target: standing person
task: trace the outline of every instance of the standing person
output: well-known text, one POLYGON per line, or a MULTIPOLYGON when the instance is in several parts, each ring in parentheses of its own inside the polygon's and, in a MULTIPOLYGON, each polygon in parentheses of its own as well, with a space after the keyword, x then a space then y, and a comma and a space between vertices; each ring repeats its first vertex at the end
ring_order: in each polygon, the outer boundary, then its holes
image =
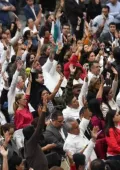
POLYGON ((83 18, 84 14, 83 13, 85 10, 85 5, 83 1, 81 0, 65 0, 65 9, 68 19, 69 19, 72 26, 72 31, 74 35, 76 32, 76 30, 77 26, 81 27, 79 29, 80 34, 79 37, 80 35, 79 39, 83 37, 83 32, 84 22, 83 18), (78 16, 80 19, 81 17, 81 22, 80 22, 78 26, 78 16))
POLYGON ((95 17, 101 14, 101 1, 99 0, 90 0, 90 2, 88 4, 87 12, 87 16, 88 22, 95 17))
POLYGON ((39 118, 38 124, 36 130, 34 130, 34 127, 32 125, 27 127, 23 129, 23 133, 25 138, 24 145, 25 153, 25 157, 29 167, 30 169, 30 167, 36 170, 48 170, 48 164, 45 156, 39 144, 40 136, 41 138, 42 131, 44 127, 45 121, 45 115, 47 107, 47 103, 46 96, 43 101, 43 105, 40 117, 39 118))

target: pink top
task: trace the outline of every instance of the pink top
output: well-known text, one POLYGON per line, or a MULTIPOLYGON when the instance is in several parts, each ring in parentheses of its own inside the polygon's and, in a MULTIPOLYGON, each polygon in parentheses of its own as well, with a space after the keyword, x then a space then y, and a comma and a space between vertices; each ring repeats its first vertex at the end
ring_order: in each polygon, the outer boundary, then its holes
MULTIPOLYGON (((27 104, 25 108, 20 110, 17 109, 15 113, 15 121, 14 119, 16 130, 21 129, 29 125, 30 125, 33 120, 33 117, 30 111, 29 112, 28 102, 27 103, 27 104)), ((27 100, 28 101, 30 96, 29 95, 25 95, 25 96, 27 100)))

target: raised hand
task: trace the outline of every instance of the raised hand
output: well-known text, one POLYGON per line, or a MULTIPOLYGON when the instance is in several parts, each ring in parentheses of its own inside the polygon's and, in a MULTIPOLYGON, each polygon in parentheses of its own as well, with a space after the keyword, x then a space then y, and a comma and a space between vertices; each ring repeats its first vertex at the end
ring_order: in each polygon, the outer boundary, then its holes
POLYGON ((81 23, 81 18, 79 16, 78 19, 77 25, 80 25, 81 23))
POLYGON ((18 20, 16 20, 17 27, 19 31, 21 30, 22 26, 21 22, 18 20))
POLYGON ((69 67, 71 74, 74 74, 76 70, 76 67, 73 67, 73 65, 71 63, 69 67))
POLYGON ((5 150, 3 146, 0 146, 0 152, 3 157, 7 157, 8 153, 8 150, 5 150))
POLYGON ((91 130, 91 135, 94 140, 96 140, 98 135, 99 127, 98 126, 94 126, 92 132, 91 130))
POLYGON ((5 136, 5 145, 7 145, 11 139, 11 137, 8 131, 7 131, 4 136, 5 136))

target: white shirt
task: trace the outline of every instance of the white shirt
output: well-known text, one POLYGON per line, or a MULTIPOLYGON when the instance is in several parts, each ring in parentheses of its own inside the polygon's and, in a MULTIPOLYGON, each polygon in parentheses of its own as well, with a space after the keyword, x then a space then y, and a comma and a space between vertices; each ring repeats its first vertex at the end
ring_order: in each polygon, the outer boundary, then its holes
POLYGON ((89 85, 92 78, 99 78, 99 75, 97 76, 92 73, 93 72, 88 71, 88 85, 89 85))
POLYGON ((74 0, 78 3, 76 4, 79 4, 79 0, 74 0))
POLYGON ((36 18, 37 18, 34 8, 34 6, 32 6, 30 7, 35 17, 36 18))
POLYGON ((79 153, 85 149, 85 150, 83 153, 86 157, 86 163, 88 167, 90 162, 88 161, 92 161, 97 158, 96 153, 95 155, 94 149, 93 149, 95 145, 93 141, 91 140, 89 141, 84 135, 80 133, 79 135, 75 135, 68 133, 68 135, 63 148, 65 152, 70 152, 72 155, 76 153, 79 153), (85 148, 87 146, 86 150, 85 148))
POLYGON ((63 113, 64 119, 66 119, 70 117, 77 119, 79 119, 79 113, 81 109, 83 106, 82 100, 83 96, 85 97, 88 91, 88 82, 85 82, 85 80, 81 89, 81 91, 78 98, 79 106, 77 109, 72 108, 68 106, 64 109, 62 113, 63 113))
POLYGON ((80 107, 77 109, 72 108, 68 106, 63 110, 62 114, 63 112, 63 116, 65 120, 66 119, 70 117, 70 118, 79 119, 79 113, 82 107, 80 107))

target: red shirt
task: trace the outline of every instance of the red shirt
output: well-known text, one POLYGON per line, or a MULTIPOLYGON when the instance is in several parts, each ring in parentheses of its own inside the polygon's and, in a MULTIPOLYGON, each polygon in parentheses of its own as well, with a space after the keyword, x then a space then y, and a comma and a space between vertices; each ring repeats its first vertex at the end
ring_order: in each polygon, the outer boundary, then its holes
POLYGON ((112 155, 116 155, 120 154, 120 129, 116 128, 116 132, 113 128, 110 128, 109 131, 109 136, 106 136, 107 145, 108 145, 107 153, 112 155))
POLYGON ((70 165, 70 170, 76 170, 76 168, 75 163, 74 165, 70 165))
MULTIPOLYGON (((14 119, 16 129, 19 130, 17 129, 21 129, 29 125, 30 125, 33 120, 33 117, 30 111, 29 112, 28 101, 27 104, 25 108, 20 110, 17 109, 15 113, 15 121, 14 119)), ((28 95, 25 96, 27 100, 27 102, 30 96, 28 95)))

